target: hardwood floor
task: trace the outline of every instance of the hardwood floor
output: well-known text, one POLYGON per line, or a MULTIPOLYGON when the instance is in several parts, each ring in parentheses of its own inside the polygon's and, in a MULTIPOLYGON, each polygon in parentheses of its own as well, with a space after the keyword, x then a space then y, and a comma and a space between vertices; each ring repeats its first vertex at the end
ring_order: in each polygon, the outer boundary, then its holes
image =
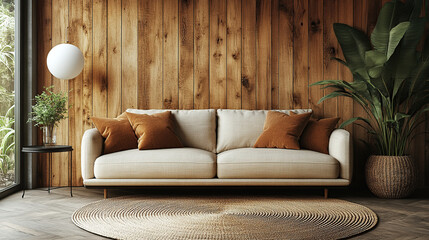
MULTIPOLYGON (((44 191, 36 190, 27 191, 24 199, 21 198, 21 192, 16 193, 0 201, 0 239, 105 239, 80 229, 71 222, 70 217, 74 210, 86 204, 103 199, 103 189, 86 189, 81 187, 74 190, 74 198, 69 197, 69 188, 56 189, 50 194, 44 191)), ((428 190, 422 190, 408 199, 392 200, 380 199, 373 197, 367 192, 351 193, 343 189, 331 189, 329 198, 338 198, 361 204, 370 208, 379 215, 379 223, 375 229, 355 237, 352 239, 429 239, 429 197, 428 190)), ((160 188, 145 188, 143 189, 111 190, 109 194, 113 197, 128 194, 139 194, 171 196, 184 195, 254 195, 305 196, 311 195, 323 197, 323 188, 307 188, 303 189, 289 188, 160 188)))

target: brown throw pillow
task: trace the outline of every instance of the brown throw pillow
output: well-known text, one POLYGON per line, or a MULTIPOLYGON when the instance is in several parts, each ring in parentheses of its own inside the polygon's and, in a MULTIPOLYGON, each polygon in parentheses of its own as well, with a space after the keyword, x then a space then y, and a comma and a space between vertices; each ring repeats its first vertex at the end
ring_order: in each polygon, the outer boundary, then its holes
POLYGON ((125 150, 137 148, 137 139, 131 126, 125 114, 121 114, 118 118, 111 118, 91 117, 93 123, 105 140, 104 143, 104 149, 103 153, 106 154, 125 150))
POLYGON ((256 148, 277 148, 296 149, 300 149, 299 139, 312 113, 308 113, 293 115, 287 115, 287 114, 275 111, 269 111, 267 114, 264 126, 264 130, 256 142, 254 146, 256 148))
POLYGON ((178 148, 183 147, 183 145, 177 136, 174 131, 174 125, 171 116, 172 116, 170 111, 160 113, 151 115, 143 114, 135 114, 127 112, 127 116, 132 126, 138 139, 138 149, 141 150, 153 149, 170 148, 178 148))
POLYGON ((334 129, 340 118, 326 118, 321 120, 310 119, 300 138, 300 144, 302 148, 319 152, 328 154, 329 139, 331 134, 334 129))
POLYGON ((128 120, 128 118, 126 112, 124 112, 117 117, 115 118, 119 119, 123 119, 128 120))

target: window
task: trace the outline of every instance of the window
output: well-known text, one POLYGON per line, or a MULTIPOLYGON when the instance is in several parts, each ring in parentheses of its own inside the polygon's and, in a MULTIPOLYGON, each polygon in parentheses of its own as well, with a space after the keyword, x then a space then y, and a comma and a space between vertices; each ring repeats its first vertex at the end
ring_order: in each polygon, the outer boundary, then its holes
POLYGON ((15 0, 0 0, 0 192, 11 187, 18 182, 16 178, 17 169, 15 149, 15 86, 15 4, 15 0))

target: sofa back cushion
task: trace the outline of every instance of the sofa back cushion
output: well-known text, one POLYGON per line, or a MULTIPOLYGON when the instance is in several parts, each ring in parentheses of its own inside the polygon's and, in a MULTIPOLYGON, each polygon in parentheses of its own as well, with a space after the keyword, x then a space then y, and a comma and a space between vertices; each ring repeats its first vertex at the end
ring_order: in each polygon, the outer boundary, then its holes
POLYGON ((177 125, 176 132, 184 146, 187 147, 197 148, 213 152, 216 152, 216 114, 215 110, 211 109, 205 110, 170 110, 166 109, 162 110, 149 110, 131 109, 127 109, 127 112, 139 114, 149 114, 149 115, 163 112, 167 111, 171 111, 174 121, 177 125))
MULTIPOLYGON (((217 112, 218 117, 217 136, 217 153, 223 152, 228 150, 240 148, 249 148, 253 147, 256 141, 263 131, 265 119, 267 114, 270 110, 240 110, 218 109, 217 112)), ((290 111, 300 114, 313 111, 310 109, 297 109, 295 110, 273 110, 289 114, 290 111)))

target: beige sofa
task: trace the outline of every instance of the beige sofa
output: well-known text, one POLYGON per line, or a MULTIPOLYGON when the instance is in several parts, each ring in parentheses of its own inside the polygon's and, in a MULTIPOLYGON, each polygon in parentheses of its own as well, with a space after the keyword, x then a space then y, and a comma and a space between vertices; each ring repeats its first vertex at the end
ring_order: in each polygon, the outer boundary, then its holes
MULTIPOLYGON (((177 124, 177 133, 186 147, 182 148, 147 150, 140 151, 135 149, 102 155, 103 143, 103 138, 96 129, 87 130, 83 135, 81 150, 81 158, 83 182, 85 186, 109 187, 120 186, 325 186, 346 186, 350 184, 352 173, 352 160, 350 135, 346 130, 338 129, 334 130, 330 137, 329 144, 329 155, 308 150, 300 150, 253 148, 254 143, 262 132, 266 115, 268 111, 264 110, 171 110, 177 124)), ((167 110, 147 110, 127 109, 130 113, 151 114, 167 110)), ((297 113, 307 112, 312 110, 277 110, 286 113, 293 111, 297 113)))

